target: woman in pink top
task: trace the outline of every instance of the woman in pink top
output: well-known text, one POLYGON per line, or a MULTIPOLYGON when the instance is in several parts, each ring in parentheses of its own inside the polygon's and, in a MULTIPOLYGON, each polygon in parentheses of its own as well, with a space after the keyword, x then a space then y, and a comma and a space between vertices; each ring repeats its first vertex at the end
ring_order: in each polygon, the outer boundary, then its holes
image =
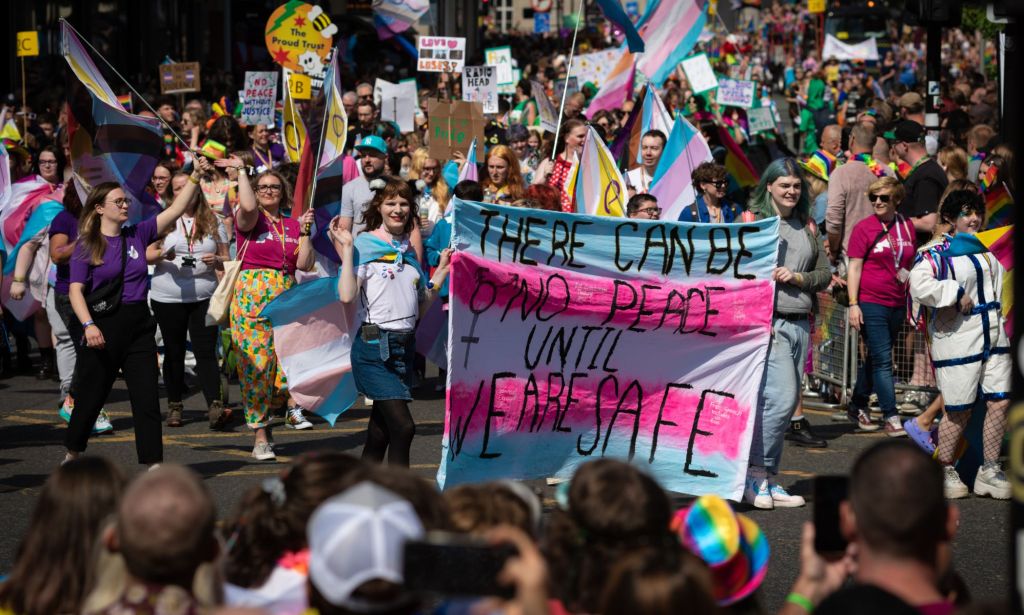
POLYGON ((904 187, 894 178, 884 177, 869 185, 868 197, 875 214, 859 222, 852 231, 847 251, 849 257, 848 282, 850 305, 849 317, 851 325, 863 333, 867 350, 867 356, 859 371, 848 415, 861 431, 876 431, 879 427, 869 419, 868 400, 873 388, 883 413, 885 433, 891 437, 906 436, 896 410, 892 355, 893 342, 905 317, 909 275, 915 255, 915 232, 911 223, 895 211, 904 196, 904 187))
MULTIPOLYGON (((278 172, 271 170, 258 175, 254 192, 247 174, 238 172, 239 207, 235 215, 238 251, 241 268, 230 310, 231 339, 238 352, 238 370, 246 423, 255 433, 255 444, 252 455, 259 460, 274 460, 275 455, 268 439, 267 430, 270 409, 285 404, 287 397, 285 376, 277 362, 270 323, 258 317, 264 306, 293 285, 295 270, 310 271, 314 264, 314 255, 309 239, 314 210, 308 209, 298 220, 283 217, 281 211, 291 198, 290 187, 278 172)), ((216 164, 241 169, 245 164, 235 156, 216 164)))

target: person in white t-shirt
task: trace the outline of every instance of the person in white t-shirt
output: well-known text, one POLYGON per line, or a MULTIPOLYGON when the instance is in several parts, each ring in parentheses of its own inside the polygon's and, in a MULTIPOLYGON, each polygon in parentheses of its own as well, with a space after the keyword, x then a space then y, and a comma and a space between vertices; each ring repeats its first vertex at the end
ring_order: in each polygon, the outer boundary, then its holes
POLYGON ((162 241, 152 244, 147 251, 147 260, 155 264, 149 297, 165 346, 163 372, 168 398, 167 427, 181 427, 182 423, 186 341, 190 339, 196 362, 196 370, 207 405, 211 428, 221 427, 226 417, 221 400, 220 379, 216 355, 217 325, 208 326, 205 320, 210 298, 216 288, 223 263, 228 257, 228 237, 225 229, 213 212, 200 191, 196 191, 186 212, 162 241))
POLYGON ((653 129, 648 131, 641 137, 641 166, 627 172, 625 179, 631 195, 649 193, 656 170, 667 142, 667 137, 661 130, 653 129))

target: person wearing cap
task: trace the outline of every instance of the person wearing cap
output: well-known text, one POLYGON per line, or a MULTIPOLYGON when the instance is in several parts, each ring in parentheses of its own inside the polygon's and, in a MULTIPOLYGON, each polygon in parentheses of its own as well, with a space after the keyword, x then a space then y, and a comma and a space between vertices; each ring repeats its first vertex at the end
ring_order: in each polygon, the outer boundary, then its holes
MULTIPOLYGON (((923 97, 916 92, 911 91, 904 94, 898 99, 897 104, 899 110, 899 114, 903 119, 913 121, 923 126, 925 123, 925 102, 923 97)), ((926 151, 930 155, 934 155, 937 153, 939 144, 938 139, 931 135, 926 133, 925 140, 926 151)))
MULTIPOLYGON (((809 198, 812 204, 812 217, 819 227, 824 226, 828 197, 828 187, 830 176, 837 167, 838 161, 836 157, 830 150, 823 147, 812 154, 805 160, 798 162, 805 173, 809 188, 809 198)), ((826 132, 832 127, 826 127, 826 132)), ((822 142, 826 142, 823 137, 822 142)))
POLYGON ((893 130, 885 134, 895 154, 911 168, 904 181, 906 196, 898 208, 899 213, 911 221, 917 232, 917 242, 919 246, 931 239, 937 220, 937 210, 940 199, 949 183, 945 173, 939 164, 927 154, 924 142, 925 130, 921 124, 912 120, 902 120, 896 124, 893 130))

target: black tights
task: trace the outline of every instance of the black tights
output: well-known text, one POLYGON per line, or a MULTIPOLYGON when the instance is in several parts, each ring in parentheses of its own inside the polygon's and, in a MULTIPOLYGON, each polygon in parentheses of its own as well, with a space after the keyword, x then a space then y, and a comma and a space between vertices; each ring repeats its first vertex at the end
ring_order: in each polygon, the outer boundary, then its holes
POLYGON ((411 444, 416 431, 415 423, 410 413, 407 400, 374 400, 368 427, 367 439, 362 455, 362 459, 379 463, 383 462, 387 450, 389 465, 409 467, 411 444))

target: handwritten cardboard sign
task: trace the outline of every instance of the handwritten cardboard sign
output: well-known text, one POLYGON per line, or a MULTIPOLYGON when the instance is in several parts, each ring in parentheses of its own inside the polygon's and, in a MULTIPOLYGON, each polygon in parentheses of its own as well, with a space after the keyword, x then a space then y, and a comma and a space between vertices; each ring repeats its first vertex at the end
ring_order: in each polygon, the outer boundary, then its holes
POLYGON ((498 101, 497 68, 493 66, 465 66, 462 73, 462 86, 463 100, 474 102, 480 102, 483 106, 483 112, 489 114, 498 113, 498 101))
POLYGON ((692 90, 695 95, 718 87, 718 80, 710 64, 706 55, 702 53, 697 55, 686 58, 682 62, 682 67, 692 90))
POLYGON ((751 134, 774 131, 776 128, 776 124, 771 107, 762 107, 754 109, 749 109, 747 112, 748 123, 751 134))
POLYGON ((273 124, 274 118, 278 75, 276 72, 246 71, 245 76, 243 98, 242 122, 248 125, 265 124, 273 124))
POLYGON ((729 106, 745 108, 753 107, 756 85, 753 81, 723 79, 718 81, 717 96, 717 102, 722 106, 729 106))
POLYGON ((161 94, 171 94, 195 92, 201 90, 200 71, 200 64, 196 62, 180 62, 176 63, 164 64, 159 65, 159 72, 161 94))
POLYGON ((450 312, 449 386, 438 483, 442 486, 504 478, 571 477, 580 464, 603 457, 627 460, 649 472, 668 490, 698 495, 711 494, 737 500, 741 497, 753 435, 758 393, 770 342, 778 236, 778 218, 738 225, 648 222, 455 201, 450 312))
POLYGON ((484 160, 484 130, 485 124, 481 102, 430 100, 428 104, 429 129, 428 131, 429 157, 441 160, 451 159, 457 150, 466 156, 474 137, 477 141, 477 160, 484 160))
POLYGON ((503 46, 501 47, 489 48, 485 50, 485 64, 497 67, 497 85, 514 85, 513 76, 513 60, 510 46, 503 46))
POLYGON ((465 51, 466 39, 461 37, 420 36, 417 40, 418 57, 417 70, 421 72, 461 72, 465 64, 465 51))

